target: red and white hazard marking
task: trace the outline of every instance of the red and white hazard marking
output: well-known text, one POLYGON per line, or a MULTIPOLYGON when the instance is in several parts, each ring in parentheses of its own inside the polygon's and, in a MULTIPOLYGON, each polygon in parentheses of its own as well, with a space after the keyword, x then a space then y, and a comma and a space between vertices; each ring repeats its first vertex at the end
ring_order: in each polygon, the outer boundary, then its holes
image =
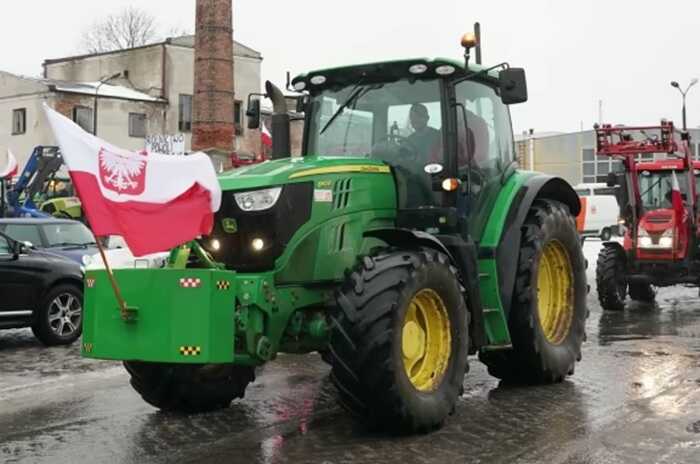
POLYGON ((185 288, 197 288, 201 286, 201 279, 199 278, 180 278, 179 283, 180 287, 185 288))

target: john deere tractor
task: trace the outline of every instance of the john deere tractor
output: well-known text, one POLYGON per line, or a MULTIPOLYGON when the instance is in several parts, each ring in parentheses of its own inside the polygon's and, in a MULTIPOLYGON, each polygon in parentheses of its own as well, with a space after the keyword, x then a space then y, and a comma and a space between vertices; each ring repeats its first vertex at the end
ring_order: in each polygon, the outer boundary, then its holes
MULTIPOLYGON (((366 423, 396 432, 428 431, 441 425, 461 395, 469 356, 477 354, 493 376, 511 382, 554 383, 572 374, 580 357, 587 311, 584 262, 574 221, 580 206, 574 190, 562 179, 517 169, 508 105, 527 101, 524 71, 504 64, 492 67, 468 64, 473 37, 464 37, 465 60, 414 59, 326 69, 300 75, 291 82, 305 116, 302 156, 291 158, 287 97, 269 81, 265 87, 273 103, 273 160, 221 174, 223 202, 210 235, 173 249, 166 269, 127 269, 114 272, 129 309, 120 311, 105 271, 87 271, 83 347, 85 357, 123 360, 134 388, 149 404, 166 411, 204 411, 228 406, 255 379, 255 368, 275 359, 279 353, 319 353, 330 365, 340 404, 366 423)), ((249 126, 259 125, 259 103, 250 104, 249 126)))

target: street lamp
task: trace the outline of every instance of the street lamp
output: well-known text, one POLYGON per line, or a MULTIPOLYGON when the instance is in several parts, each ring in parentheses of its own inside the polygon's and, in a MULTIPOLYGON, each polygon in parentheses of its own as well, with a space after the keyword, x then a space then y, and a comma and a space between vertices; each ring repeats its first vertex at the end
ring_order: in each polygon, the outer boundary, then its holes
POLYGON ((99 90, 101 86, 108 82, 121 76, 123 74, 120 72, 108 77, 106 77, 101 79, 96 87, 94 99, 93 112, 93 135, 97 135, 97 118, 98 100, 99 90))
POLYGON ((678 89, 682 96, 682 100, 683 104, 682 109, 682 114, 683 130, 685 131, 687 130, 686 111, 686 96, 688 92, 694 85, 698 83, 698 78, 693 78, 690 82, 688 86, 686 87, 685 91, 682 90, 678 82, 674 81, 671 82, 671 86, 678 89))

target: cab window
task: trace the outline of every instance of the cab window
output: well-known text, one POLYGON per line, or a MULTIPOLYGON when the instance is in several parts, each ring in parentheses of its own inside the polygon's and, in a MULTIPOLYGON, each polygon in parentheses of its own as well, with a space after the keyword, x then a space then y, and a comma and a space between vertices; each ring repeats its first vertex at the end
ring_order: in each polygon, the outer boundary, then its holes
POLYGON ((514 146, 509 112, 507 108, 501 101, 494 88, 477 82, 467 81, 456 85, 456 95, 458 103, 464 106, 464 112, 458 107, 457 116, 458 142, 458 166, 470 165, 492 174, 499 173, 514 161, 514 146), (464 118, 465 112, 467 120, 465 125, 464 118))

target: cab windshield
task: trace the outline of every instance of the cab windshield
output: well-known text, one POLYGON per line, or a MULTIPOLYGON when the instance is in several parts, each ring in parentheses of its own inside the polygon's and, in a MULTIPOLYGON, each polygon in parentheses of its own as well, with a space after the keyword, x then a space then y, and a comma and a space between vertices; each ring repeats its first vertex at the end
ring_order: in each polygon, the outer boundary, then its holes
MULTIPOLYGON (((645 210, 666 209, 672 208, 672 194, 673 170, 655 171, 650 171, 644 170, 639 173, 639 183, 642 205, 645 210)), ((687 173, 682 171, 674 171, 678 182, 680 191, 684 200, 687 198, 688 187, 687 182, 687 173)), ((698 178, 696 176, 696 184, 698 178)))
POLYGON ((312 112, 307 149, 307 154, 335 156, 356 156, 380 159, 395 165, 401 165, 415 172, 430 162, 443 162, 442 137, 442 109, 440 99, 440 84, 438 80, 427 81, 402 79, 394 82, 357 84, 345 87, 327 89, 311 97, 312 112))

